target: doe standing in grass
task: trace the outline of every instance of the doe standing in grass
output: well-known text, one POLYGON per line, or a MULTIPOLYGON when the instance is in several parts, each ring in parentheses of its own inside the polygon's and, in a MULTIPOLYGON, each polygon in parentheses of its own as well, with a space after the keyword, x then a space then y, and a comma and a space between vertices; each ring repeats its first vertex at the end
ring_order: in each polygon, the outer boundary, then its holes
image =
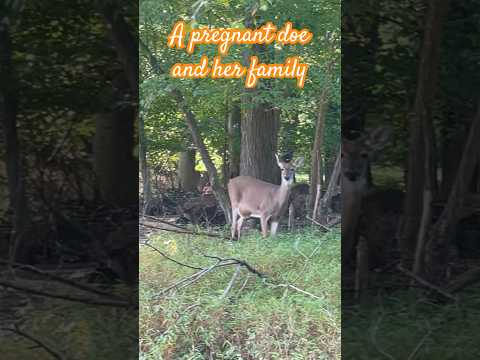
POLYGON ((294 182, 294 176, 296 168, 302 166, 304 159, 301 157, 291 162, 281 161, 276 153, 275 155, 278 165, 281 170, 281 185, 277 185, 262 181, 250 176, 239 176, 230 180, 228 184, 228 191, 232 208, 232 218, 231 239, 234 240, 236 235, 239 241, 241 229, 244 220, 251 217, 259 218, 261 223, 261 228, 263 237, 268 236, 268 222, 271 221, 271 235, 275 236, 280 218, 284 213, 288 203, 288 199, 291 187, 294 182))

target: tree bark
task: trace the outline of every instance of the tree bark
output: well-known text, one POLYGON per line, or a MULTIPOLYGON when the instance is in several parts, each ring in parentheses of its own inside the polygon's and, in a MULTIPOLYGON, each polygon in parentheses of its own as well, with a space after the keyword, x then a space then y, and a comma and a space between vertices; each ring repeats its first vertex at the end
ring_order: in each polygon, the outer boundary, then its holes
POLYGON ((248 93, 244 98, 244 117, 241 123, 241 141, 240 164, 240 175, 247 176, 251 176, 261 180, 276 184, 280 183, 279 169, 274 155, 277 151, 277 145, 280 113, 278 109, 273 108, 267 104, 255 104, 252 93, 248 93))
POLYGON ((100 191, 103 200, 113 206, 128 207, 137 204, 138 198, 138 163, 134 157, 133 153, 134 149, 134 125, 135 111, 133 107, 120 108, 109 112, 97 115, 96 122, 96 129, 94 143, 94 166, 98 181, 100 191))
POLYGON ((189 149, 180 153, 180 157, 178 165, 178 171, 179 183, 182 190, 187 192, 191 192, 196 191, 199 179, 199 173, 195 171, 195 157, 196 153, 195 149, 189 149))
POLYGON ((440 216, 428 234, 428 240, 426 246, 426 257, 425 255, 426 266, 425 270, 427 279, 433 283, 442 284, 446 274, 446 266, 450 241, 449 234, 451 229, 457 225, 462 208, 466 198, 476 165, 479 161, 480 147, 480 115, 480 100, 478 103, 477 112, 470 128, 469 135, 463 151, 461 160, 453 187, 448 199, 447 203, 440 216))
POLYGON ((4 134, 6 147, 5 156, 9 194, 10 207, 13 213, 12 220, 13 230, 11 248, 11 255, 15 261, 23 263, 28 262, 34 242, 34 237, 29 234, 28 229, 30 222, 30 214, 26 200, 25 185, 25 181, 21 161, 21 153, 17 130, 17 97, 16 81, 14 77, 14 70, 12 64, 12 47, 9 28, 7 22, 0 22, 0 79, 0 117, 4 134))
POLYGON ((446 1, 440 4, 436 1, 430 1, 429 8, 427 12, 423 43, 422 54, 420 61, 414 115, 421 124, 423 132, 424 154, 424 183, 423 196, 422 215, 419 227, 416 246, 414 266, 413 270, 414 274, 419 275, 423 268, 424 245, 426 241, 427 230, 430 226, 431 222, 431 204, 437 189, 436 173, 435 150, 435 138, 432 118, 433 98, 435 94, 437 86, 440 49, 441 30, 443 22, 443 16, 446 9, 446 1))
MULTIPOLYGON (((414 108, 410 117, 410 135, 411 139, 409 147, 407 182, 407 193, 402 230, 400 236, 400 248, 404 265, 409 267, 415 247, 417 253, 416 257, 421 256, 425 234, 431 220, 431 212, 429 208, 424 208, 425 204, 429 207, 437 188, 436 175, 435 142, 432 118, 432 111, 434 94, 437 86, 440 49, 441 30, 448 3, 446 0, 440 2, 430 0, 425 20, 425 26, 418 70, 416 94, 414 108)), ((418 271, 420 266, 418 258, 415 265, 418 271)))
MULTIPOLYGON (((328 107, 328 92, 324 89, 320 95, 318 103, 315 134, 314 143, 311 156, 312 160, 311 161, 310 188, 310 195, 308 208, 313 211, 315 204, 315 200, 317 197, 317 189, 319 189, 318 185, 321 185, 321 155, 324 133, 326 112, 328 107)), ((313 218, 316 216, 313 213, 313 218)))
POLYGON ((126 76, 128 80, 129 86, 134 97, 134 99, 138 99, 138 76, 139 70, 138 47, 138 43, 133 32, 120 10, 115 4, 115 2, 105 2, 101 7, 101 12, 107 24, 110 26, 113 42, 119 58, 124 67, 126 76))
POLYGON ((142 179, 142 187, 144 207, 142 208, 143 214, 148 214, 150 209, 149 209, 151 202, 152 196, 151 185, 151 181, 149 169, 147 161, 147 157, 148 147, 145 131, 144 122, 144 118, 141 113, 139 116, 139 160, 142 179))
POLYGON ((212 190, 220 205, 224 213, 227 224, 231 223, 230 201, 227 193, 225 189, 222 185, 216 168, 212 160, 204 143, 196 122, 195 116, 186 104, 182 94, 178 90, 174 89, 172 93, 180 107, 180 108, 185 115, 185 120, 192 136, 192 139, 201 156, 203 162, 207 170, 212 188, 212 190))
POLYGON ((227 131, 228 143, 228 171, 227 175, 229 179, 238 176, 240 172, 240 142, 241 136, 240 132, 241 120, 241 109, 239 104, 233 104, 233 105, 228 117, 227 131))

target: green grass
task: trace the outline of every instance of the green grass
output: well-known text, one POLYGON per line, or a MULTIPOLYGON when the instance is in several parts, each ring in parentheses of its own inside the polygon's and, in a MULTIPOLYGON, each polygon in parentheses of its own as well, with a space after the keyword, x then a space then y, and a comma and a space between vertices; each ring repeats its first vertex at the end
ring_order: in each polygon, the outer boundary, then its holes
POLYGON ((370 307, 355 306, 348 309, 344 308, 342 315, 344 320, 342 328, 342 356, 346 359, 364 360, 375 359, 440 359, 445 360, 468 359, 480 359, 480 345, 478 331, 478 325, 480 321, 480 287, 463 293, 457 303, 436 303, 429 301, 413 291, 404 290, 390 295, 380 295, 371 301, 374 305, 370 307))
MULTIPOLYGON (((41 297, 36 297, 24 306, 19 306, 19 310, 22 314, 21 330, 61 355, 63 359, 87 360, 94 359, 124 359, 135 358, 137 354, 136 334, 137 330, 137 311, 103 306, 95 306, 41 297)), ((7 335, 0 336, 0 359, 5 360, 21 360, 25 359, 50 360, 54 357, 27 338, 11 333, 7 335)), ((47 289, 42 288, 43 291, 62 294, 69 296, 85 297, 86 294, 61 284, 54 284, 47 289)), ((125 289, 119 286, 115 292, 119 295, 125 295, 125 289)), ((8 324, 1 323, 0 327, 8 324)))
POLYGON ((316 230, 307 230, 294 234, 282 233, 276 238, 263 239, 255 232, 235 243, 219 239, 166 233, 161 233, 150 243, 174 259, 194 266, 207 267, 215 261, 204 257, 201 253, 223 257, 234 257, 246 261, 277 284, 291 284, 319 298, 313 297, 294 290, 269 284, 243 268, 225 299, 222 295, 235 270, 235 266, 217 268, 189 287, 159 297, 160 292, 168 286, 196 271, 173 263, 147 247, 142 247, 140 253, 140 341, 141 359, 340 359, 340 262, 339 231, 335 230, 325 236, 316 230))

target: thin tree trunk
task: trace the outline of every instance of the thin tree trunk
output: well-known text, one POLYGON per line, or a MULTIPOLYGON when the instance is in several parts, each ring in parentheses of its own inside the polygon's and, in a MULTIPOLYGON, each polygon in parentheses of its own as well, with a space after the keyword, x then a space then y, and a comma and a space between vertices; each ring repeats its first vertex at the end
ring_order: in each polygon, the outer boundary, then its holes
POLYGON ((216 168, 201 137, 201 135, 196 122, 195 116, 186 104, 182 94, 177 90, 172 90, 172 92, 181 109, 185 115, 185 120, 192 136, 193 141, 201 156, 203 162, 207 170, 213 191, 217 200, 224 213, 227 224, 231 223, 230 203, 228 195, 225 189, 222 185, 216 168))
POLYGON ((235 103, 232 107, 229 114, 228 119, 227 129, 228 145, 228 178, 232 178, 238 176, 240 172, 240 146, 241 136, 240 132, 241 120, 241 109, 239 104, 235 103))
MULTIPOLYGON (((308 208, 313 211, 315 204, 315 200, 317 197, 317 191, 318 187, 321 183, 321 155, 324 133, 326 113, 328 106, 328 93, 325 88, 320 95, 318 102, 315 136, 311 157, 312 157, 311 163, 310 186, 310 195, 308 208)), ((315 214, 311 217, 315 219, 315 214)))
POLYGON ((330 176, 328 184, 327 189, 321 202, 321 211, 322 217, 319 219, 321 223, 326 223, 328 214, 332 206, 332 199, 339 182, 341 170, 341 148, 336 157, 336 158, 333 170, 330 176))
POLYGON ((142 177, 143 191, 143 198, 144 202, 143 213, 148 215, 152 197, 151 188, 151 182, 150 175, 148 167, 147 158, 148 146, 146 137, 145 133, 144 122, 144 118, 142 114, 140 114, 139 119, 139 152, 140 168, 142 177))
POLYGON ((480 144, 480 112, 480 102, 479 100, 476 114, 471 125, 468 138, 463 151, 461 160, 453 187, 448 199, 447 203, 439 218, 429 233, 426 248, 426 255, 425 257, 426 267, 425 271, 428 279, 431 283, 441 284, 445 277, 446 273, 446 266, 450 241, 449 232, 457 223, 474 174, 475 166, 479 162, 480 144))

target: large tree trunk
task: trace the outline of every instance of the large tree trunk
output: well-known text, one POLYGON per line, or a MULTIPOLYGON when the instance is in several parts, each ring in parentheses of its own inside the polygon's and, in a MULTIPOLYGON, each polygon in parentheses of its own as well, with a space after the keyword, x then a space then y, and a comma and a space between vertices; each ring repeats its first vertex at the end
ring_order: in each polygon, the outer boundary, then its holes
POLYGON ((115 109, 110 112, 98 115, 96 121, 96 130, 94 142, 94 164, 99 186, 100 192, 104 201, 114 206, 125 207, 136 205, 138 200, 138 163, 134 155, 134 129, 135 109, 131 106, 124 107, 115 109))
POLYGON ((113 42, 119 58, 123 65, 128 83, 135 100, 138 99, 138 78, 139 68, 138 47, 138 43, 130 26, 125 19, 120 8, 113 2, 101 2, 99 5, 103 16, 106 22, 110 27, 113 42))
MULTIPOLYGON (((417 246, 417 253, 422 250, 426 229, 430 224, 430 209, 423 206, 430 207, 437 188, 436 176, 435 143, 432 116, 433 97, 437 86, 440 49, 441 29, 448 2, 444 0, 440 2, 431 0, 426 14, 423 41, 418 69, 416 95, 414 107, 410 120, 410 134, 411 140, 409 149, 407 187, 407 196, 405 206, 403 227, 400 237, 400 244, 404 265, 408 266, 413 256, 413 251, 417 246)), ((417 270, 420 265, 417 258, 417 270)))
POLYGON ((196 191, 199 180, 199 173, 195 171, 195 157, 196 153, 195 149, 190 149, 180 153, 180 156, 178 166, 178 170, 179 184, 182 190, 187 192, 191 192, 196 191))
POLYGON ((274 155, 277 151, 277 144, 280 114, 278 109, 273 108, 267 104, 253 104, 254 97, 250 93, 244 97, 244 117, 241 123, 241 142, 240 165, 240 175, 247 176, 251 176, 268 182, 276 184, 280 183, 279 169, 274 155))
MULTIPOLYGON (((317 198, 317 190, 321 184, 322 179, 321 174, 321 155, 324 133, 325 121, 328 105, 328 92, 324 89, 320 95, 318 102, 315 135, 311 157, 310 190, 309 202, 308 206, 310 211, 313 211, 315 203, 315 199, 317 198)), ((313 218, 315 218, 317 214, 313 214, 313 218)))
POLYGON ((10 34, 8 26, 5 21, 0 24, 0 80, 0 117, 3 128, 6 149, 5 153, 6 157, 5 161, 7 170, 7 178, 9 193, 10 208, 12 209, 12 218, 13 232, 11 248, 12 252, 12 257, 19 262, 28 262, 34 242, 34 238, 28 231, 30 220, 29 210, 27 204, 25 190, 25 181, 21 164, 21 155, 17 130, 17 95, 14 76, 14 72, 11 61, 12 52, 10 34))
POLYGON ((421 123, 423 132, 424 157, 424 183, 423 196, 422 215, 418 232, 415 255, 414 269, 414 273, 418 275, 422 271, 423 265, 423 252, 426 239, 427 230, 430 226, 431 222, 431 204, 437 189, 436 173, 435 150, 435 135, 432 118, 433 106, 433 101, 437 86, 440 49, 441 32, 447 1, 439 3, 436 1, 430 1, 429 8, 427 12, 422 51, 420 59, 414 114, 417 122, 421 123))

